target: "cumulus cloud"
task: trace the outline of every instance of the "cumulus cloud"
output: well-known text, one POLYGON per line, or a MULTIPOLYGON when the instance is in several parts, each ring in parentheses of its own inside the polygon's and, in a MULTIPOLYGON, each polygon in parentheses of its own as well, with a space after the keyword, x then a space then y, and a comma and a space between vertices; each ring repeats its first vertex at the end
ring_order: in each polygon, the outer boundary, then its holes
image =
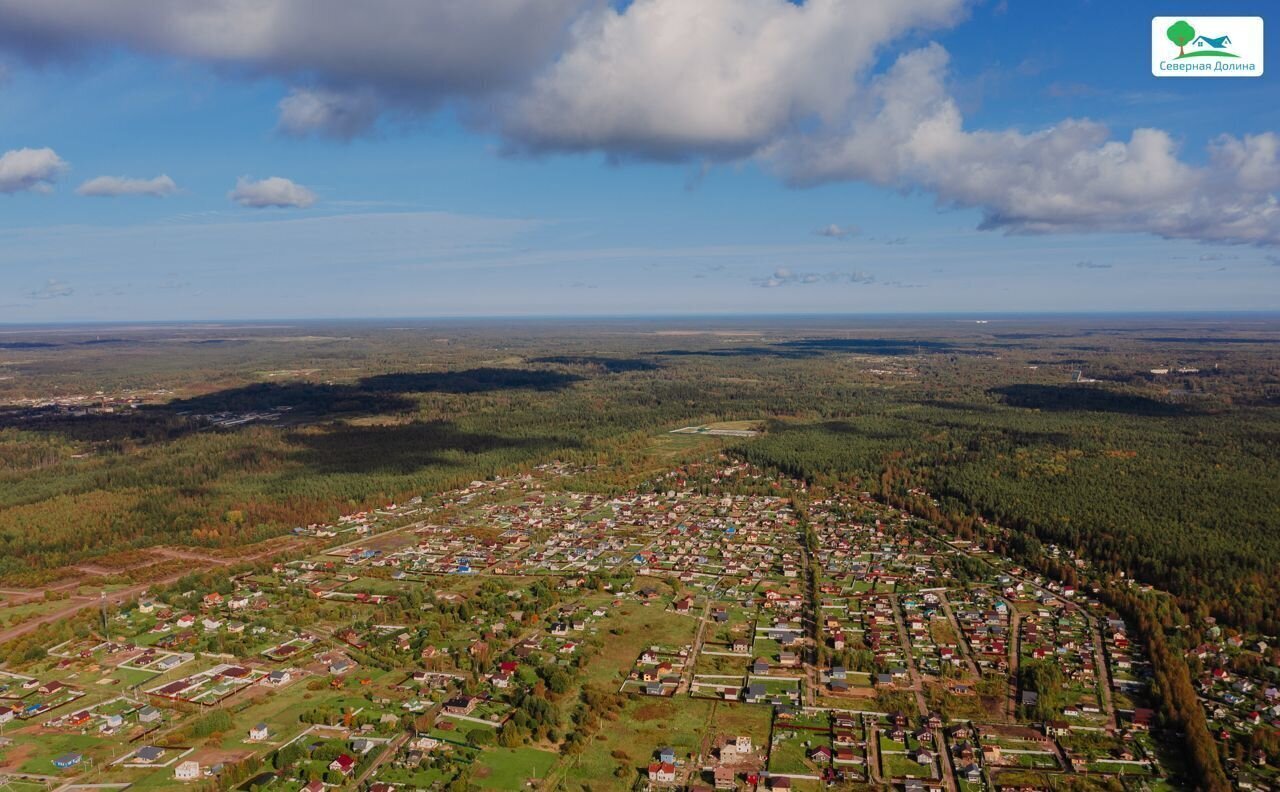
POLYGON ((30 292, 29 297, 36 299, 45 300, 61 298, 70 296, 74 293, 74 289, 67 283, 56 278, 50 278, 43 286, 30 292))
POLYGON ((1072 119, 1037 132, 966 130, 958 107, 945 88, 948 55, 939 45, 932 45, 902 56, 886 74, 874 81, 868 100, 855 107, 843 127, 780 141, 772 147, 767 158, 788 181, 800 185, 847 180, 865 181, 906 190, 927 189, 946 206, 979 208, 983 214, 982 228, 1022 233, 1103 231, 1152 233, 1164 237, 1240 243, 1280 244, 1280 205, 1272 192, 1280 187, 1277 135, 1270 133, 1242 138, 1220 137, 1211 149, 1212 166, 1196 167, 1179 160, 1173 139, 1161 129, 1136 129, 1127 141, 1112 140, 1103 124, 1072 119))
POLYGON ((886 0, 852 3, 841 0, 810 0, 801 5, 782 0, 637 0, 624 9, 602 6, 575 22, 571 43, 552 68, 537 77, 529 91, 504 109, 503 129, 516 146, 540 150, 604 150, 612 154, 677 160, 695 157, 726 159, 744 156, 805 120, 838 118, 859 87, 855 77, 870 66, 882 46, 911 29, 955 22, 963 8, 960 0, 886 0))
POLYGON ((51 148, 32 149, 28 148, 9 150, 0 156, 0 193, 13 193, 26 191, 47 192, 51 190, 53 182, 69 167, 51 148))
POLYGON ((279 129, 288 135, 302 137, 313 134, 347 140, 366 134, 374 128, 381 110, 380 103, 375 93, 369 90, 338 91, 326 89, 295 89, 279 103, 279 129))
POLYGON ((171 195, 177 192, 177 184, 168 176, 163 174, 150 179, 139 179, 111 176, 102 176, 91 179, 80 185, 76 191, 80 196, 99 197, 108 197, 141 195, 161 197, 171 195))
POLYGON ((1245 135, 1242 139, 1227 135, 1220 135, 1210 146, 1211 161, 1214 168, 1227 171, 1242 190, 1255 193, 1266 193, 1280 190, 1280 135, 1270 132, 1256 135, 1245 135))
POLYGON ((276 207, 289 208, 306 208, 315 203, 316 197, 311 190, 286 178, 276 176, 256 181, 246 177, 239 177, 236 186, 228 195, 229 199, 243 207, 258 208, 276 207))
MULTIPOLYGON (((239 67, 252 74, 271 74, 291 83, 317 84, 333 91, 368 91, 415 108, 429 109, 450 98, 483 96, 516 87, 553 60, 562 47, 571 21, 599 0, 476 0, 420 3, 388 0, 167 0, 0 0, 0 45, 35 61, 76 58, 95 47, 128 47, 141 52, 194 59, 220 65, 239 67)), ((288 129, 300 111, 297 102, 282 105, 282 128, 288 129)))
MULTIPOLYGON (((1035 131, 969 128, 947 86, 948 56, 936 43, 902 56, 885 73, 873 73, 885 50, 911 33, 953 26, 965 17, 966 0, 669 0, 471 0, 465 3, 406 3, 401 0, 114 0, 0 0, 0 46, 35 60, 77 57, 95 47, 119 47, 234 67, 245 74, 274 76, 295 87, 279 104, 278 129, 287 135, 350 138, 374 131, 387 112, 424 113, 453 101, 468 121, 497 132, 512 152, 601 152, 610 157, 703 162, 761 160, 793 186, 854 180, 934 195, 942 206, 979 210, 982 228, 1018 233, 1133 232, 1222 243, 1280 244, 1280 134, 1224 135, 1210 142, 1205 166, 1181 157, 1173 136, 1159 129, 1141 128, 1120 140, 1095 121, 1068 119, 1035 131)), ((1 182, 46 187, 51 178, 1 182)))
POLYGON ((861 232, 859 227, 851 224, 847 225, 840 225, 835 223, 824 226, 816 231, 817 235, 830 238, 839 239, 848 239, 858 235, 861 232))
POLYGON ((756 281, 762 288, 775 288, 788 285, 801 285, 821 283, 846 283, 867 285, 877 282, 872 274, 859 271, 798 272, 786 267, 777 267, 769 277, 760 279, 756 281))

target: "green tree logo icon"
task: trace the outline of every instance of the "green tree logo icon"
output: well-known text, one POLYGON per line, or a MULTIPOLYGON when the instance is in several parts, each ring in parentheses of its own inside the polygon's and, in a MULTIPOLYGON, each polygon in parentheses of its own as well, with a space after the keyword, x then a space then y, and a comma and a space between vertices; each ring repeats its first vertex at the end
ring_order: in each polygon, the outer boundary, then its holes
POLYGON ((1196 34, 1194 28, 1184 20, 1179 20, 1169 27, 1166 32, 1168 39, 1180 49, 1179 58, 1185 55, 1184 47, 1194 39, 1196 34))

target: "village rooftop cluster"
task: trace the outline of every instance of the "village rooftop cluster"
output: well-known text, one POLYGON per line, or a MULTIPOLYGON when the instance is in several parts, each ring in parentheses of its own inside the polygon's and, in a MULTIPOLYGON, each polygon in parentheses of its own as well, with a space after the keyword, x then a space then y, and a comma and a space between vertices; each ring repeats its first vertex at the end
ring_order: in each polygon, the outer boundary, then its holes
MULTIPOLYGON (((104 609, 104 623, 0 671, 0 760, 10 781, 47 789, 72 781, 119 789, 208 784, 274 790, 443 788, 457 781, 488 789, 550 788, 574 778, 618 789, 814 789, 866 784, 910 790, 1048 789, 1064 779, 1126 789, 1168 789, 1171 736, 1162 732, 1150 691, 1152 669, 1130 626, 1088 593, 1050 580, 859 492, 816 492, 722 455, 645 479, 627 492, 593 490, 590 468, 553 464, 295 531, 310 549, 229 575, 209 575, 154 589, 123 607, 104 609)), ((1229 742, 1280 716, 1276 689, 1262 668, 1239 661, 1261 642, 1217 631, 1196 653, 1203 672, 1196 682, 1212 725, 1229 742)), ((1241 756, 1245 782, 1263 787, 1276 777, 1266 755, 1241 756)))

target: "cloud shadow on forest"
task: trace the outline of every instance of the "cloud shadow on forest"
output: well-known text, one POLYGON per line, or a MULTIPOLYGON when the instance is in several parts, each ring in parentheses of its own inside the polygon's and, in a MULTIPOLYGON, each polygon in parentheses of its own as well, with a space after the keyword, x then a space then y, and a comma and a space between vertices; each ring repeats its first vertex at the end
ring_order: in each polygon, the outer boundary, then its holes
POLYGON ((696 349, 672 349, 660 351, 654 354, 666 356, 755 357, 774 357, 788 359, 808 359, 834 353, 841 353, 891 357, 913 356, 926 353, 962 355, 987 356, 990 352, 977 349, 978 344, 961 345, 942 341, 911 339, 891 339, 881 338, 861 339, 839 338, 817 338, 786 341, 766 346, 727 347, 702 350, 696 349))
POLYGON ((1004 403, 1010 406, 1054 412, 1100 412, 1155 417, 1185 415, 1195 412, 1186 405, 1162 401, 1142 395, 1115 391, 1104 388, 1084 385, 1064 386, 1027 384, 1018 384, 989 389, 989 393, 1002 399, 1004 403))
POLYGON ((417 405, 412 395, 423 393, 469 394, 513 390, 557 391, 585 378, 569 373, 532 369, 500 368, 479 368, 453 372, 395 373, 366 377, 351 385, 304 382, 258 383, 216 391, 189 398, 108 413, 73 414, 58 408, 41 408, 0 411, 0 426, 55 433, 83 442, 131 441, 136 442, 163 442, 208 427, 194 416, 283 412, 288 423, 303 423, 411 412, 417 405))
POLYGON ((529 455, 565 448, 576 448, 580 444, 572 439, 552 437, 527 437, 513 438, 487 433, 467 432, 447 420, 380 426, 363 426, 340 424, 320 429, 291 432, 287 438, 290 443, 301 448, 294 459, 304 465, 308 473, 335 474, 359 473, 408 474, 425 467, 457 464, 456 453, 479 454, 505 449, 522 451, 529 455))

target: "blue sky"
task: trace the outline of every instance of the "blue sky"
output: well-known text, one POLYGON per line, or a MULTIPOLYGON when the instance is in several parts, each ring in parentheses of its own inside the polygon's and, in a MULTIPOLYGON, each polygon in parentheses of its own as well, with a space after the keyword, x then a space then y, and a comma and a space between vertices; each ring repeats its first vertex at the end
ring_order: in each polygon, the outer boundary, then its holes
MULTIPOLYGON (((0 322, 546 314, 1110 310, 1274 310, 1280 293, 1275 134, 1280 124, 1277 78, 1159 79, 1150 76, 1150 19, 1171 12, 1162 4, 918 1, 914 16, 803 22, 778 0, 754 0, 744 22, 731 7, 710 25, 792 24, 790 36, 814 35, 804 54, 762 36, 757 58, 734 59, 734 39, 708 41, 705 52, 649 51, 665 0, 648 0, 610 10, 563 0, 544 49, 506 66, 507 51, 444 53, 449 43, 422 43, 426 61, 397 62, 373 75, 349 68, 361 51, 319 53, 269 39, 220 51, 165 37, 171 23, 149 36, 86 20, 74 0, 0 0, 0 60, 0 152, 52 149, 59 163, 47 180, 0 193, 0 322), (76 188, 100 176, 149 180, 164 174, 177 188, 164 195, 81 196, 76 188), (238 179, 286 178, 303 191, 292 206, 255 206, 273 185, 230 198, 238 179), (290 114, 280 102, 299 93, 331 98, 347 115, 290 114), (1165 141, 1204 203, 1182 206, 1181 183, 1163 185, 1165 141), (644 58, 687 62, 666 82, 645 80, 644 58), (1093 172, 1117 156, 1127 164, 1122 179, 1093 172), (722 85, 701 76, 736 70, 751 74, 722 85), (1134 129, 1157 129, 1164 137, 1140 148, 1134 129), (850 24, 848 38, 823 38, 832 24, 850 24), (1108 129, 1072 127, 1069 119, 1087 119, 1108 129), (852 56, 837 50, 853 40, 865 51, 852 56), (1224 212, 1246 187, 1248 203, 1224 212)), ((1267 16, 1269 2, 1217 2, 1176 12, 1267 16)), ((431 27, 486 43, 503 32, 468 28, 465 20, 431 27)), ((370 24, 371 48, 401 22, 391 12, 370 24)), ((147 20, 148 1, 120 0, 147 20)))

